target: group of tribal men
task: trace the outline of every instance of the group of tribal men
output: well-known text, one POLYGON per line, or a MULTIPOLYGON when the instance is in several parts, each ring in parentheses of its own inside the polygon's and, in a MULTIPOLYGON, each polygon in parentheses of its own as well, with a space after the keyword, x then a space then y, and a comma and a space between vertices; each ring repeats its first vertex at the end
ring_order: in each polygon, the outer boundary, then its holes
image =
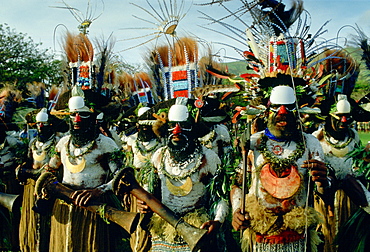
POLYGON ((88 106, 84 96, 77 92, 72 94, 68 102, 68 131, 61 133, 54 116, 45 108, 37 110, 32 119, 37 128, 37 133, 29 142, 27 159, 14 170, 17 150, 22 148, 18 138, 9 134, 8 126, 4 123, 0 133, 2 170, 1 180, 7 194, 21 193, 23 197, 20 225, 15 214, 9 216, 13 223, 12 233, 3 224, 0 243, 3 249, 26 251, 187 251, 288 251, 346 251, 335 242, 335 237, 344 223, 358 208, 365 213, 370 213, 369 201, 370 197, 365 182, 361 182, 361 174, 356 174, 352 159, 346 156, 361 143, 358 134, 352 127, 351 106, 346 97, 339 94, 334 110, 314 133, 310 134, 303 131, 299 120, 301 116, 296 105, 296 98, 293 88, 287 85, 279 85, 272 89, 267 108, 263 113, 265 127, 252 127, 252 136, 242 143, 245 156, 234 172, 236 179, 230 184, 224 167, 225 159, 232 159, 234 153, 227 120, 200 120, 199 109, 194 106, 194 100, 182 97, 172 99, 159 109, 154 106, 137 106, 136 133, 130 135, 123 131, 119 137, 113 129, 102 131, 101 115, 88 106), (126 229, 104 218, 104 214, 92 211, 87 206, 97 202, 122 210, 139 213, 134 228, 126 229), (131 166, 135 173, 135 178, 148 193, 138 198, 128 191, 120 193, 117 174, 131 166), (74 191, 65 197, 56 197, 55 191, 46 190, 52 186, 61 184, 74 191), (178 228, 183 222, 205 233, 195 233, 193 228, 185 231, 178 228), (149 202, 152 195, 162 208, 151 209, 149 202), (177 217, 175 225, 164 217, 169 214, 177 217), (51 181, 38 181, 46 174, 52 177, 51 181), (23 182, 23 189, 19 189, 19 181, 23 182), (238 230, 242 230, 242 236, 236 235, 238 230), (51 183, 43 188, 42 183, 51 183))

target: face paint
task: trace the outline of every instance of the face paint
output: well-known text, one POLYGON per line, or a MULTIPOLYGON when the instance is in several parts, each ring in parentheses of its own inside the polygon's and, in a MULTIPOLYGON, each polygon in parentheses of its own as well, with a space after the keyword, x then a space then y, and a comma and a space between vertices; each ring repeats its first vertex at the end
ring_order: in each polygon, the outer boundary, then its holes
POLYGON ((280 138, 285 138, 289 139, 297 132, 296 113, 297 111, 294 104, 283 105, 277 104, 271 104, 269 109, 268 120, 267 126, 269 130, 275 137, 280 138))
POLYGON ((351 114, 334 114, 336 115, 331 115, 331 119, 332 127, 334 130, 335 131, 340 131, 348 129, 348 128, 353 121, 353 120, 350 115, 351 114))
POLYGON ((95 116, 88 112, 78 112, 70 115, 70 132, 72 136, 73 142, 77 145, 81 146, 92 140, 96 137, 96 121, 95 116))
POLYGON ((42 142, 46 142, 54 133, 54 131, 52 125, 46 122, 38 122, 37 124, 36 122, 37 130, 38 133, 37 136, 38 141, 42 142))
POLYGON ((138 128, 138 140, 144 142, 149 142, 151 140, 156 138, 156 136, 153 131, 151 126, 145 125, 140 125, 138 128))

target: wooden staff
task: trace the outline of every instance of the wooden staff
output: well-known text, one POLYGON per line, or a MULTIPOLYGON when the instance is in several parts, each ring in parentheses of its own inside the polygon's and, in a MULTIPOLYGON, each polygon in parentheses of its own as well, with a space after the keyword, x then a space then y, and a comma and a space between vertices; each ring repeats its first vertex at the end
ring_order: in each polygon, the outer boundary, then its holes
MULTIPOLYGON (((243 176, 242 185, 241 209, 241 214, 245 215, 245 196, 248 192, 247 183, 247 156, 250 146, 251 126, 251 121, 247 120, 246 128, 241 137, 240 148, 241 146, 242 152, 241 150, 242 156, 242 172, 243 176)), ((241 230, 240 235, 241 238, 242 236, 243 230, 241 230)))

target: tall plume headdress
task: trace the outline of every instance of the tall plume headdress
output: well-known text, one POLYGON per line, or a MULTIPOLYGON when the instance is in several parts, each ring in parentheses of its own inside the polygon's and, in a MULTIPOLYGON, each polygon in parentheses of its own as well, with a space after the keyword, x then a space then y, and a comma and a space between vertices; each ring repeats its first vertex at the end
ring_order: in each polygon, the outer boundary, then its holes
POLYGON ((338 72, 330 71, 324 71, 325 62, 330 59, 341 58, 338 52, 343 49, 337 44, 337 38, 323 39, 322 35, 326 32, 324 28, 328 21, 314 34, 310 33, 311 15, 303 9, 303 0, 294 0, 291 8, 287 10, 285 4, 280 0, 249 1, 241 0, 241 6, 234 11, 227 8, 227 3, 222 2, 217 5, 224 9, 227 13, 224 17, 214 18, 202 11, 203 18, 210 23, 204 28, 222 35, 230 39, 232 43, 215 42, 215 44, 231 48, 237 52, 247 63, 247 72, 241 75, 246 81, 248 87, 257 87, 267 92, 275 85, 289 85, 294 87, 297 95, 305 96, 308 94, 312 96, 311 106, 315 101, 318 91, 325 91, 324 87, 331 83, 331 78, 341 78, 350 74, 348 68, 340 77, 338 72), (219 25, 222 29, 210 28, 210 25, 219 25))
POLYGON ((141 103, 147 105, 149 104, 154 105, 157 101, 155 94, 152 89, 154 88, 150 77, 148 73, 144 72, 138 72, 131 74, 124 72, 118 77, 120 83, 119 87, 122 94, 129 102, 132 107, 137 106, 141 103))
POLYGON ((87 0, 87 6, 85 14, 84 14, 78 9, 71 6, 62 0, 63 6, 51 6, 55 8, 67 9, 79 23, 78 27, 79 31, 77 35, 67 31, 66 33, 63 47, 66 53, 68 59, 71 72, 71 76, 70 78, 72 86, 75 85, 79 86, 83 89, 91 89, 94 84, 95 74, 93 70, 93 62, 94 52, 92 44, 87 36, 89 31, 90 26, 93 21, 100 17, 104 10, 104 2, 101 0, 95 0, 93 4, 91 0, 87 0), (101 4, 102 11, 100 14, 96 14, 99 1, 101 4))
POLYGON ((147 60, 148 64, 152 70, 157 82, 159 83, 160 96, 162 100, 167 100, 178 97, 184 97, 191 98, 191 93, 195 88, 199 86, 198 73, 198 45, 196 40, 188 37, 181 38, 173 44, 165 45, 157 47, 149 53, 149 56, 147 60))

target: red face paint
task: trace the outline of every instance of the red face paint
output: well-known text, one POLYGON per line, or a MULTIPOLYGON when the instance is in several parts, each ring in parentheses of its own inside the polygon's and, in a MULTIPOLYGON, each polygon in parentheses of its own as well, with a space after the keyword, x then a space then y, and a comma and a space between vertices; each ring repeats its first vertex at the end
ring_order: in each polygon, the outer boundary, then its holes
POLYGON ((278 115, 287 114, 288 114, 288 112, 285 106, 283 105, 281 105, 278 112, 278 115))
POLYGON ((81 122, 81 118, 79 114, 80 113, 76 113, 76 115, 74 119, 74 122, 81 122))
POLYGON ((177 135, 181 133, 182 131, 180 126, 177 122, 176 125, 172 132, 174 135, 177 135))

